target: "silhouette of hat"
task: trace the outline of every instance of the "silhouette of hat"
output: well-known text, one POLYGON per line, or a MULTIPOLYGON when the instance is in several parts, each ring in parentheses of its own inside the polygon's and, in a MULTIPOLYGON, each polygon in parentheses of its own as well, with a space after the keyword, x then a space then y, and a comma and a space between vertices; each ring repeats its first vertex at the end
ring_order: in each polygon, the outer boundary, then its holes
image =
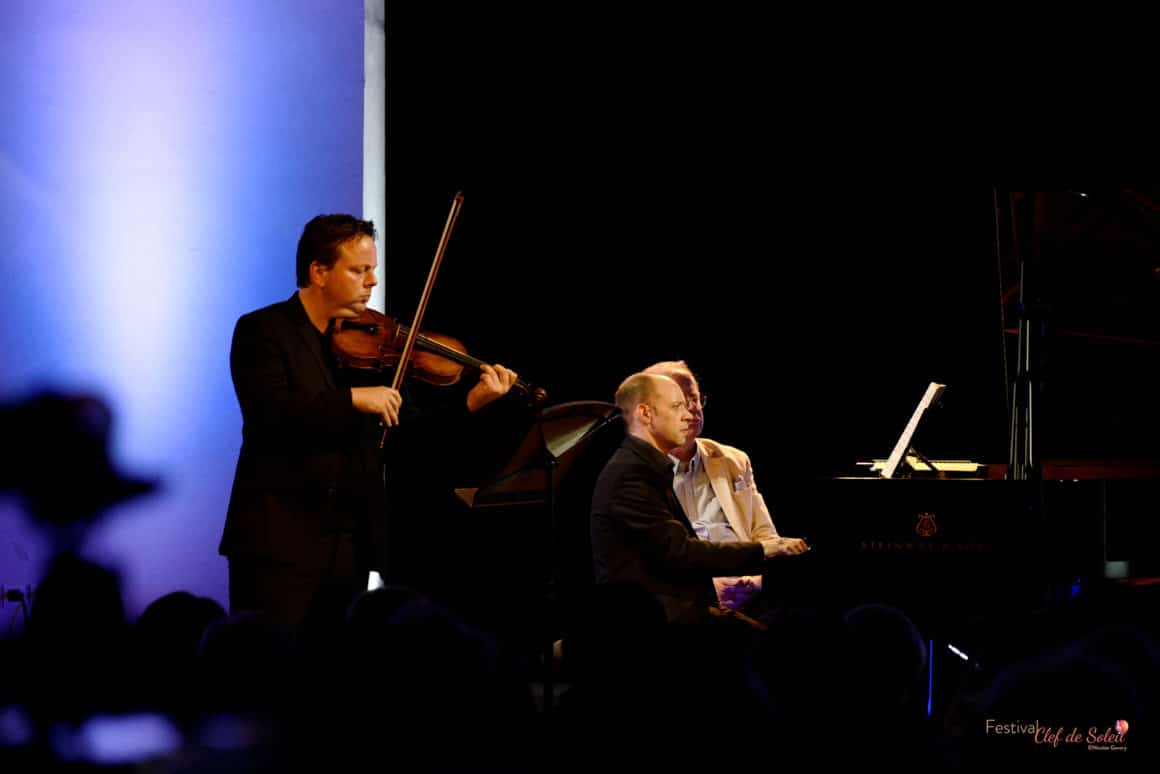
POLYGON ((0 433, 5 439, 0 456, 0 491, 14 491, 23 497, 33 517, 44 521, 64 523, 91 519, 106 507, 157 489, 157 479, 134 477, 119 471, 110 460, 109 447, 112 413, 105 401, 91 395, 67 395, 46 391, 21 402, 0 406, 0 433))

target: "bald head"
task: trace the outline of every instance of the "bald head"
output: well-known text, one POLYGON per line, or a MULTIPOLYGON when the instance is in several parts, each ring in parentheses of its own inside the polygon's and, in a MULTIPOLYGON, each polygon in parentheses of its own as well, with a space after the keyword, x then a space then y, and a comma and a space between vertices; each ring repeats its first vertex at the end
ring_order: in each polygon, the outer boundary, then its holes
POLYGON ((687 363, 683 360, 657 362, 645 369, 642 373, 666 376, 676 382, 681 389, 693 415, 689 437, 684 447, 685 453, 677 453, 683 458, 692 450, 695 438, 700 436, 704 427, 704 416, 702 406, 702 397, 698 383, 687 363))
POLYGON ((654 400, 658 392, 658 386, 665 377, 659 374, 638 372, 625 379, 618 388, 615 394, 614 401, 621 410, 626 421, 633 415, 637 406, 654 400))
POLYGON ((640 372, 633 375, 624 380, 616 392, 614 400, 623 414, 629 433, 647 441, 665 453, 685 443, 688 438, 692 416, 688 410, 682 389, 674 380, 664 375, 640 372))

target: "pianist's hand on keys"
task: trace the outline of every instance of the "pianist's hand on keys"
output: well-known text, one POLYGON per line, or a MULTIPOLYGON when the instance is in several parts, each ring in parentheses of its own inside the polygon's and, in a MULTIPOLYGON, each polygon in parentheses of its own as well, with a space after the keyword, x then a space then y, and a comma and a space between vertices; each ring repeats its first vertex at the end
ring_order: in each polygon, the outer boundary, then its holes
POLYGON ((806 552, 810 549, 802 538, 780 537, 760 541, 763 547, 765 559, 776 556, 799 554, 806 552))

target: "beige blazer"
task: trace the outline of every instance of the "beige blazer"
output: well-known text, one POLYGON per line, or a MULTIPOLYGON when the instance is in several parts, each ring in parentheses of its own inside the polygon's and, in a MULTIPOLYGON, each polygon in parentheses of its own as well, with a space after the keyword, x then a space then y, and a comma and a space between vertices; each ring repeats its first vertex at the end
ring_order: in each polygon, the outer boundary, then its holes
POLYGON ((704 438, 697 438, 696 442, 703 460, 707 477, 730 525, 741 541, 756 541, 778 537, 765 501, 755 485, 751 462, 747 454, 739 449, 704 438))

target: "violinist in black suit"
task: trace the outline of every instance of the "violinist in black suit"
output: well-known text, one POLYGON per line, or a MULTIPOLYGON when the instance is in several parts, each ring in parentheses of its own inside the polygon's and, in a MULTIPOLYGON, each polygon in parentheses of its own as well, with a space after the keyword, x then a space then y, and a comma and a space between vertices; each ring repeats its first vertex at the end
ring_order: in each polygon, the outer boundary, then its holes
MULTIPOLYGON (((320 215, 305 225, 296 253, 297 291, 289 299, 241 316, 234 331, 230 358, 231 372, 243 419, 242 442, 219 552, 229 559, 230 612, 260 611, 279 623, 299 627, 309 611, 323 604, 337 610, 367 586, 368 571, 382 570, 386 538, 386 503, 382 451, 378 448, 383 426, 395 428, 405 412, 401 392, 382 385, 351 386, 343 377, 326 336, 332 319, 354 317, 366 310, 376 279, 377 260, 374 224, 348 215, 320 215)), ((484 365, 479 380, 448 419, 469 415, 508 392, 517 375, 501 366, 484 365)))

